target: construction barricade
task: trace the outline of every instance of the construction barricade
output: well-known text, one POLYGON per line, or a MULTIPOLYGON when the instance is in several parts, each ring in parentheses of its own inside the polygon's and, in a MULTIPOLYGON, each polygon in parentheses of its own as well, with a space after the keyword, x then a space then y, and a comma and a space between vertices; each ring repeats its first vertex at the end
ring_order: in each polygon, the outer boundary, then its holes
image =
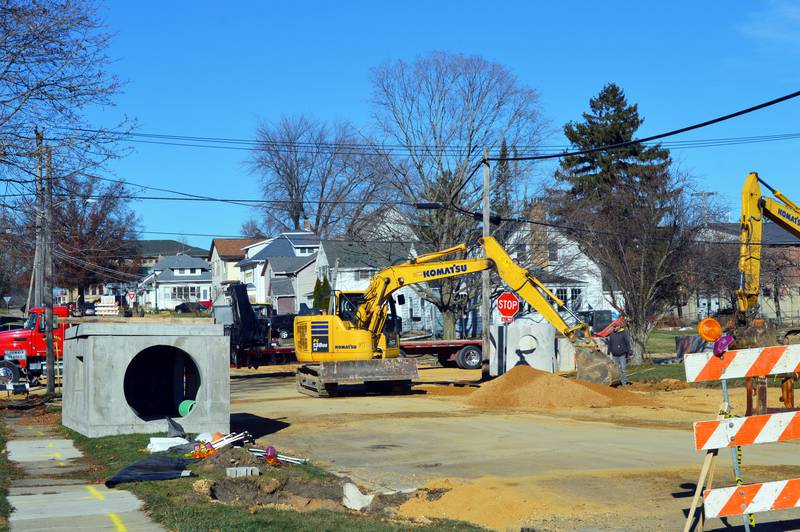
MULTIPOLYGON (((800 344, 726 351, 720 354, 709 352, 687 354, 684 359, 687 382, 722 381, 723 400, 717 420, 694 422, 695 448, 707 451, 684 530, 691 530, 701 493, 703 500, 703 511, 699 517, 697 530, 702 530, 704 518, 743 516, 745 529, 749 530, 754 521, 752 514, 800 507, 800 479, 744 484, 739 470, 743 446, 781 442, 800 438, 800 412, 793 411, 731 417, 727 380, 741 378, 759 378, 775 375, 793 374, 800 371, 800 344), (713 488, 714 461, 720 449, 731 448, 736 486, 713 488)), ((751 389, 748 385, 748 414, 751 410, 749 404, 751 389)))

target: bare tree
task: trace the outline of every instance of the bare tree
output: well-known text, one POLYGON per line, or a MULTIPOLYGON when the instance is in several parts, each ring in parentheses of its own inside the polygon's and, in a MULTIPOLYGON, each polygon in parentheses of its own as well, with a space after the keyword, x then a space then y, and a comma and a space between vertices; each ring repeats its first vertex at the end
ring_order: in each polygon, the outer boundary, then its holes
POLYGON ((93 284, 114 282, 121 283, 132 283, 139 279, 141 265, 137 250, 132 247, 132 240, 136 239, 137 218, 124 197, 128 194, 126 186, 120 182, 105 182, 88 176, 71 176, 58 180, 55 187, 54 198, 54 256, 56 279, 59 286, 66 288, 76 288, 82 301, 85 288, 93 284))
MULTIPOLYGON (((387 181, 393 188, 398 199, 408 205, 417 202, 441 202, 448 206, 452 202, 469 210, 476 210, 480 203, 480 179, 470 180, 472 171, 481 159, 483 148, 497 148, 503 140, 510 146, 533 146, 541 139, 544 125, 540 112, 537 92, 525 86, 505 67, 478 56, 468 56, 447 52, 434 52, 411 61, 391 61, 374 68, 371 74, 375 120, 384 142, 383 154, 389 171, 387 181)), ((480 233, 476 221, 452 209, 424 212, 401 206, 400 210, 418 240, 439 249, 461 242, 473 243, 480 233)), ((421 296, 436 306, 443 315, 445 338, 454 338, 456 317, 475 300, 476 280, 449 279, 417 288, 421 296)), ((507 174, 515 190, 519 191, 527 173, 521 170, 507 174)))
MULTIPOLYGON (((98 2, 94 0, 0 0, 0 175, 6 183, 6 193, 18 197, 9 199, 14 215, 8 219, 25 246, 31 241, 33 210, 32 194, 38 156, 35 130, 41 132, 46 145, 53 150, 55 165, 60 176, 70 175, 70 185, 84 190, 96 190, 95 183, 85 175, 99 169, 108 159, 121 155, 118 139, 131 125, 123 118, 108 129, 92 127, 86 119, 87 110, 99 107, 110 108, 122 84, 109 70, 111 59, 107 54, 110 38, 99 16, 98 2)), ((121 243, 100 238, 88 227, 85 237, 97 240, 91 247, 105 241, 106 250, 93 250, 92 253, 113 253, 121 243)), ((90 209, 73 213, 62 227, 69 227, 79 219, 90 216, 90 209)), ((86 261, 87 252, 78 252, 70 258, 73 262, 86 261)), ((62 281, 73 283, 82 274, 78 277, 62 276, 62 281)), ((56 236, 57 241, 68 246, 70 241, 56 236)), ((90 222, 89 226, 102 231, 102 226, 90 222)), ((57 203, 58 208, 67 208, 66 203, 57 203)), ((101 192, 98 204, 105 203, 101 192)), ((94 213, 94 219, 106 214, 94 213)))
POLYGON ((35 162, 31 156, 35 146, 34 128, 46 132, 46 141, 60 152, 63 160, 69 155, 75 168, 93 165, 115 155, 118 130, 91 130, 84 121, 84 110, 94 106, 111 106, 113 97, 120 90, 120 82, 106 70, 111 62, 106 53, 110 38, 99 19, 97 2, 90 0, 0 0, 0 146, 0 162, 4 163, 6 172, 33 168, 35 162))
POLYGON ((362 149, 363 142, 349 123, 338 123, 331 126, 304 116, 282 118, 276 122, 261 125, 257 131, 258 146, 254 151, 250 164, 253 171, 260 175, 263 196, 267 203, 262 211, 263 221, 256 226, 266 233, 281 229, 302 230, 307 219, 309 229, 322 236, 344 233, 374 207, 371 203, 380 198, 377 174, 381 167, 376 163, 377 157, 362 149))
MULTIPOLYGON (((789 247, 766 247, 762 250, 761 273, 762 294, 770 300, 774 308, 777 323, 782 324, 785 318, 781 303, 784 298, 790 295, 791 288, 797 284, 795 278, 798 272, 797 265, 798 253, 796 249, 789 247)), ((791 320, 795 316, 788 316, 791 320)))

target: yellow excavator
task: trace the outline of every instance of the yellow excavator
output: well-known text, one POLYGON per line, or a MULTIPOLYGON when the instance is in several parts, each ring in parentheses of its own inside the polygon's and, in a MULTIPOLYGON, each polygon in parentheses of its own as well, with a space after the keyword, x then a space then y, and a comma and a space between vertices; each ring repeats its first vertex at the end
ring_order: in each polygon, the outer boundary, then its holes
POLYGON ((760 277, 763 221, 765 217, 775 223, 794 236, 800 237, 800 208, 783 194, 760 179, 756 172, 748 174, 742 190, 742 205, 740 241, 741 242, 739 267, 740 277, 740 287, 737 292, 737 301, 739 321, 743 324, 751 319, 758 310, 758 300, 760 288, 760 277), (768 189, 774 197, 763 197, 760 184, 768 189))
MULTIPOLYGON (((294 323, 295 354, 299 362, 304 363, 297 371, 297 387, 300 392, 317 397, 336 395, 339 384, 363 382, 370 387, 403 391, 418 377, 415 360, 401 357, 399 323, 392 294, 404 286, 465 275, 492 269, 520 296, 575 345, 578 379, 611 384, 619 380, 619 371, 601 351, 590 333, 589 326, 581 321, 549 290, 532 274, 514 262, 499 243, 492 236, 480 239, 487 258, 469 258, 441 261, 444 257, 467 250, 464 244, 416 257, 402 264, 385 268, 377 273, 364 292, 334 292, 328 314, 296 317, 294 323), (569 325, 557 309, 565 310, 575 321, 575 325, 569 325)), ((398 304, 404 304, 403 295, 398 295, 398 304)))
MULTIPOLYGON (((769 219, 792 235, 800 238, 800 207, 779 191, 769 185, 754 172, 748 175, 742 189, 742 212, 740 222, 740 253, 739 264, 740 286, 737 292, 737 322, 734 334, 737 348, 771 346, 776 342, 776 337, 782 336, 780 342, 791 342, 792 337, 797 338, 798 330, 782 331, 781 335, 756 321, 759 309, 760 278, 762 254, 762 234, 764 218, 769 219), (769 190, 773 197, 762 196, 761 184, 769 190)), ((746 409, 747 415, 753 413, 766 414, 766 378, 757 378, 755 383, 748 377, 747 382, 746 409), (754 394, 758 400, 754 408, 753 401, 754 394)), ((783 377, 781 398, 786 408, 794 408, 793 375, 788 375, 783 377)))

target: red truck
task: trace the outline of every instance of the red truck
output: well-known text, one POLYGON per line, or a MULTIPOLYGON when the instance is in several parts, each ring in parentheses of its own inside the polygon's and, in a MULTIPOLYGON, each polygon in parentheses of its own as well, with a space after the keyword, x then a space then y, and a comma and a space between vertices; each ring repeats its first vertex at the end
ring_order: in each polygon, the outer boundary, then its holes
MULTIPOLYGON (((27 319, 23 328, 8 331, 0 332, 0 380, 15 382, 24 374, 32 382, 41 377, 46 355, 45 326, 45 308, 34 308, 29 311, 27 319)), ((54 348, 56 359, 60 361, 63 351, 63 342, 65 331, 69 324, 61 323, 56 323, 53 331, 54 339, 54 348)), ((53 306, 53 317, 65 318, 70 315, 66 306, 53 306)))

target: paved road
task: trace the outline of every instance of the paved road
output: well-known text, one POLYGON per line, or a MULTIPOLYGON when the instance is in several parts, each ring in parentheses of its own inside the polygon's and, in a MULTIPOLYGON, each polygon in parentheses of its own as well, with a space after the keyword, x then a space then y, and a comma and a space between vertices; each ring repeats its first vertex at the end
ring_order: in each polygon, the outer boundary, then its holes
MULTIPOLYGON (((609 504, 623 516, 616 521, 603 522, 599 529, 679 529, 692 485, 696 481, 703 455, 693 449, 691 430, 622 426, 606 422, 594 422, 532 413, 489 413, 471 409, 455 397, 439 398, 416 396, 313 399, 296 393, 291 375, 268 373, 232 379, 232 410, 235 420, 269 418, 262 423, 262 442, 293 451, 376 490, 392 490, 419 487, 431 479, 448 478, 475 479, 490 477, 518 482, 534 498, 536 490, 544 487, 572 498, 576 492, 584 502, 609 504), (641 521, 642 507, 632 509, 629 502, 639 500, 644 493, 649 499, 642 502, 657 521, 641 521)), ((756 446, 745 449, 746 469, 779 478, 793 470, 800 477, 800 446, 794 443, 775 446, 756 446)), ((721 454, 721 470, 730 469, 729 454, 721 454)), ((555 522, 555 530, 573 523, 555 522)), ((593 530, 591 522, 581 529, 593 530)))

